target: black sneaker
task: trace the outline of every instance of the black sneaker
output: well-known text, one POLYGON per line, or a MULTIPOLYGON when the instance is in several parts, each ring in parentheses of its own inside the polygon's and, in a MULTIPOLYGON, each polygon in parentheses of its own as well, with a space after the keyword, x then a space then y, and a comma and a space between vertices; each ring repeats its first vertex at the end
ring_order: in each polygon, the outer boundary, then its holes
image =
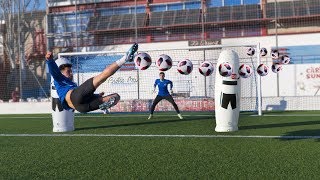
POLYGON ((104 110, 108 109, 114 105, 116 99, 114 98, 116 97, 111 97, 109 100, 99 105, 99 109, 104 110))
POLYGON ((132 62, 134 59, 134 54, 137 52, 138 48, 138 44, 136 43, 134 43, 128 51, 126 55, 127 55, 126 60, 126 62, 132 62))

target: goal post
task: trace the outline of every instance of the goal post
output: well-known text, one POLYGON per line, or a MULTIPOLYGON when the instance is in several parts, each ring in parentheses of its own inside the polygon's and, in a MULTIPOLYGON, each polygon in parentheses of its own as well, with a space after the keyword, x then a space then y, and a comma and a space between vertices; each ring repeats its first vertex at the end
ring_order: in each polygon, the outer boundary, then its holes
MULTIPOLYGON (((235 51, 239 56, 239 64, 247 64, 251 66, 254 71, 251 77, 245 79, 241 78, 241 99, 240 103, 241 111, 253 111, 262 116, 261 77, 257 74, 256 69, 261 62, 260 55, 260 44, 254 45, 236 45, 232 46, 224 45, 199 46, 193 47, 165 48, 159 48, 139 49, 139 52, 146 52, 152 57, 152 64, 147 70, 140 70, 135 67, 134 63, 127 63, 117 72, 98 88, 96 92, 105 92, 106 94, 119 93, 123 101, 136 100, 152 100, 156 96, 152 92, 154 81, 159 78, 159 71, 155 64, 155 62, 161 54, 165 54, 171 57, 173 64, 172 68, 165 72, 166 76, 165 78, 171 80, 173 83, 174 97, 180 100, 193 100, 210 99, 214 100, 215 78, 215 73, 206 77, 199 73, 198 68, 203 61, 208 61, 214 63, 215 71, 219 70, 216 66, 219 55, 222 50, 230 49, 235 51), (179 74, 177 70, 178 61, 188 59, 192 61, 193 65, 193 71, 188 75, 179 74), (256 53, 252 56, 248 56, 247 51, 249 47, 256 48, 256 53)), ((95 52, 83 52, 59 53, 57 57, 64 57, 70 60, 73 64, 74 80, 77 84, 82 84, 85 80, 101 73, 104 68, 120 58, 127 52, 125 51, 99 51, 95 52)), ((163 110, 171 110, 165 108, 163 110)), ((239 70, 233 70, 237 72, 239 70)))

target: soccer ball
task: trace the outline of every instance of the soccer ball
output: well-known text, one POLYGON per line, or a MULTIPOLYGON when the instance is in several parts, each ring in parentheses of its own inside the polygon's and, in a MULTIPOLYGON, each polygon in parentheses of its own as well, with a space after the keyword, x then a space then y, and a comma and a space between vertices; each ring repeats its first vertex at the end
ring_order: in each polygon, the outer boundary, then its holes
POLYGON ((253 56, 255 53, 255 49, 253 47, 249 47, 251 48, 248 48, 247 53, 248 56, 253 56))
POLYGON ((274 65, 273 63, 271 68, 274 73, 277 73, 282 70, 282 66, 278 63, 274 63, 274 65))
POLYGON ((213 73, 214 69, 214 68, 211 62, 207 61, 204 61, 204 63, 203 61, 199 67, 199 71, 202 75, 207 76, 211 75, 213 73))
POLYGON ((247 78, 251 76, 252 72, 253 72, 251 67, 249 65, 243 64, 239 67, 238 74, 241 76, 239 77, 246 78, 247 78))
POLYGON ((227 62, 223 62, 225 63, 221 63, 219 66, 219 72, 221 76, 226 77, 230 76, 232 73, 232 66, 227 62))
POLYGON ((257 68, 257 73, 261 76, 266 76, 268 74, 269 68, 269 67, 263 64, 260 64, 257 68))
POLYGON ((266 56, 268 52, 266 48, 261 48, 260 51, 260 55, 262 56, 266 56))
POLYGON ((291 60, 292 59, 288 56, 286 55, 282 55, 284 56, 281 56, 281 63, 284 64, 289 64, 291 60))
POLYGON ((141 52, 139 53, 135 56, 134 61, 137 67, 141 70, 145 70, 150 67, 150 66, 152 62, 150 55, 144 52, 141 52))
POLYGON ((158 67, 160 71, 165 71, 169 70, 172 66, 172 59, 167 55, 163 54, 161 55, 160 55, 156 62, 156 66, 158 67))
POLYGON ((187 75, 191 73, 193 69, 193 65, 191 61, 188 59, 187 59, 180 61, 178 64, 177 69, 180 74, 182 74, 187 75))
POLYGON ((272 49, 271 54, 272 59, 278 59, 279 57, 279 51, 277 50, 273 50, 272 49))

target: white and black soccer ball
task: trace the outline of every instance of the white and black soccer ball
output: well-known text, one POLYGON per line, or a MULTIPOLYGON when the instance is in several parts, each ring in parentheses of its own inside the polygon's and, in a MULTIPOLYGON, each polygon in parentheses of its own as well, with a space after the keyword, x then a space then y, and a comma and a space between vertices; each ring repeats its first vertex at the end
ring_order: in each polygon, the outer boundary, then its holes
POLYGON ((152 62, 150 55, 144 52, 141 52, 139 53, 135 56, 134 61, 137 67, 141 70, 145 70, 150 67, 150 66, 152 62))
POLYGON ((160 71, 165 71, 169 70, 172 66, 172 61, 171 57, 165 54, 161 54, 163 55, 160 55, 156 62, 156 65, 160 71))
POLYGON ((272 50, 271 49, 271 54, 270 55, 272 59, 278 59, 279 57, 279 51, 276 49, 272 50))
POLYGON ((262 56, 266 56, 268 53, 267 49, 263 47, 263 48, 260 49, 260 55, 262 56))
POLYGON ((291 60, 291 59, 288 55, 285 55, 281 56, 281 63, 284 64, 289 64, 291 60))
POLYGON ((230 65, 228 62, 224 62, 220 64, 219 67, 219 74, 224 77, 229 77, 232 73, 233 70, 232 69, 231 63, 230 65))
POLYGON ((269 67, 268 66, 264 64, 260 64, 257 68, 257 73, 261 76, 266 76, 267 75, 269 71, 269 67))
POLYGON ((242 64, 239 68, 238 72, 239 76, 243 78, 247 78, 250 77, 253 71, 251 67, 251 66, 244 64, 242 64))
POLYGON ((199 71, 202 75, 206 76, 210 76, 214 71, 214 67, 212 63, 208 61, 205 61, 201 63, 199 67, 199 71))
POLYGON ((182 60, 178 63, 177 68, 178 72, 181 74, 187 75, 191 73, 193 69, 193 65, 191 61, 188 59, 184 59, 186 60, 182 60))
POLYGON ((251 47, 250 46, 247 50, 247 55, 249 56, 253 56, 255 53, 255 48, 251 47))
POLYGON ((282 69, 282 65, 278 63, 273 63, 275 64, 272 64, 271 68, 274 73, 277 73, 281 71, 282 69))

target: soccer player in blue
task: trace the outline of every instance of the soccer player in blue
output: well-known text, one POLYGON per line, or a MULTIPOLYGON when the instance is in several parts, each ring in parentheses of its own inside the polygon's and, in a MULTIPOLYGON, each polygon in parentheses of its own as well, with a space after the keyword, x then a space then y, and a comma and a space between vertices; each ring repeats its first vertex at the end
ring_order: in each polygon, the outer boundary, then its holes
POLYGON ((149 119, 151 119, 153 117, 153 113, 157 104, 163 99, 165 99, 169 101, 173 106, 175 109, 177 113, 177 116, 181 119, 183 119, 182 115, 180 113, 179 109, 172 96, 171 97, 172 91, 173 93, 172 89, 173 85, 172 81, 165 79, 165 74, 164 72, 160 72, 159 75, 160 79, 156 79, 156 80, 154 84, 154 88, 153 92, 155 92, 156 86, 158 86, 158 94, 154 100, 150 110, 150 114, 148 118, 149 119), (168 85, 170 85, 170 90, 171 94, 169 93, 168 89, 168 85))
POLYGON ((121 66, 127 62, 133 61, 135 52, 138 50, 138 44, 134 43, 127 53, 120 59, 116 61, 104 69, 102 73, 98 74, 98 75, 87 80, 79 86, 73 82, 72 70, 70 64, 58 67, 53 58, 52 52, 48 52, 45 56, 49 71, 53 78, 55 87, 59 96, 59 99, 61 103, 63 108, 67 110, 74 109, 82 113, 93 111, 99 109, 104 110, 109 108, 117 104, 120 99, 119 94, 115 93, 107 96, 103 96, 104 93, 94 94, 95 90, 104 82, 118 70, 121 66))

